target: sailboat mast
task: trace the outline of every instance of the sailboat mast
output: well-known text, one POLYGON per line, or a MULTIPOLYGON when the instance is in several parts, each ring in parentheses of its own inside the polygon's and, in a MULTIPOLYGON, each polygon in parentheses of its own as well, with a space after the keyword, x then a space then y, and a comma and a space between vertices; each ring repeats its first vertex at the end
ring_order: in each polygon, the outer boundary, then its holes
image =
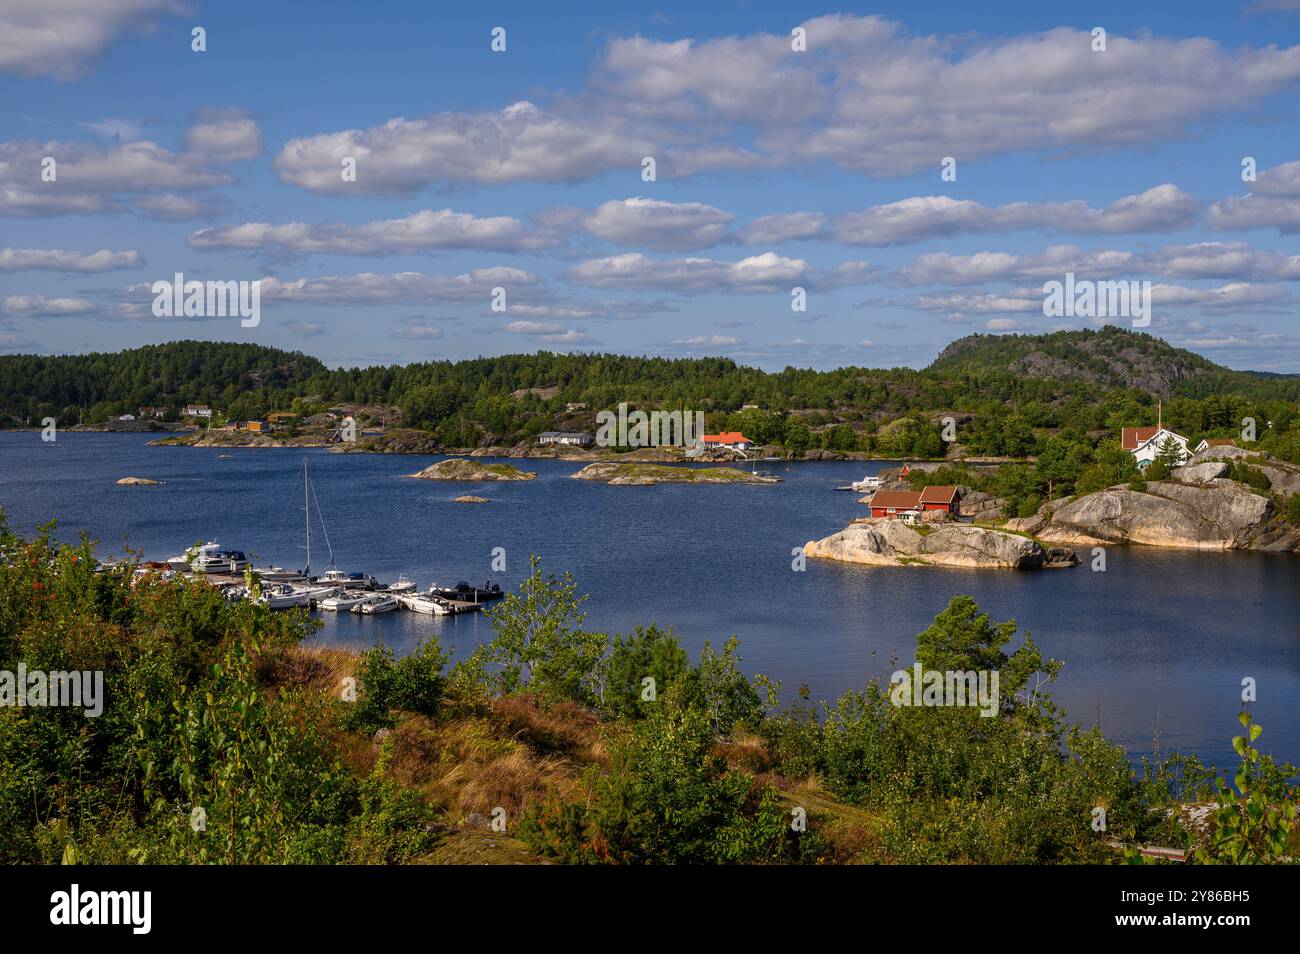
POLYGON ((305 575, 310 578, 311 548, 310 505, 308 475, 308 461, 304 457, 304 510, 306 521, 306 566, 305 575))

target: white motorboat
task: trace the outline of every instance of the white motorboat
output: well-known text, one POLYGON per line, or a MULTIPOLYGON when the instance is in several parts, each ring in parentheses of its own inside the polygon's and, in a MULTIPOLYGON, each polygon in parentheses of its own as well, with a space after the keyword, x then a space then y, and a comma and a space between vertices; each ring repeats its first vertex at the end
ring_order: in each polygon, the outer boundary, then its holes
POLYGON ((284 568, 279 566, 270 566, 266 567, 253 567, 253 571, 263 582, 288 582, 303 580, 301 572, 284 568))
POLYGON ((853 491, 860 492, 874 491, 880 488, 881 484, 881 479, 877 476, 867 475, 862 480, 851 483, 850 486, 853 491))
POLYGON ((404 573, 399 576, 397 581, 385 588, 385 592, 393 594, 401 594, 412 593, 417 589, 417 585, 404 573))
POLYGON ((309 605, 316 606, 323 601, 341 594, 343 591, 341 587, 333 586, 299 586, 294 588, 306 595, 309 605))
MULTIPOLYGON (((180 555, 167 558, 165 562, 175 571, 181 573, 192 573, 192 564, 206 546, 197 544, 190 547, 180 555)), ((206 547, 214 548, 214 552, 220 550, 219 544, 209 543, 206 547)))
POLYGON ((397 597, 390 594, 373 594, 366 597, 359 603, 351 608, 352 613, 367 614, 376 614, 388 612, 399 609, 401 605, 397 597))
POLYGON ((305 590, 293 587, 286 584, 275 584, 263 590, 259 602, 273 610, 310 606, 310 599, 305 590))
POLYGON ((404 594, 397 598, 410 611, 431 615, 452 615, 452 610, 445 602, 427 596, 416 594, 404 594))
POLYGON ((222 548, 220 544, 211 541, 199 547, 189 566, 196 573, 240 573, 250 565, 243 551, 222 548))
POLYGON ((362 573, 349 573, 332 567, 320 575, 314 578, 311 582, 320 585, 335 585, 354 590, 376 590, 380 588, 379 584, 373 577, 362 573))
POLYGON ((344 585, 350 582, 349 575, 343 571, 332 567, 323 573, 312 579, 312 583, 324 585, 344 585))
POLYGON ((370 598, 371 594, 355 591, 344 591, 321 600, 318 605, 319 609, 327 611, 348 611, 370 598))

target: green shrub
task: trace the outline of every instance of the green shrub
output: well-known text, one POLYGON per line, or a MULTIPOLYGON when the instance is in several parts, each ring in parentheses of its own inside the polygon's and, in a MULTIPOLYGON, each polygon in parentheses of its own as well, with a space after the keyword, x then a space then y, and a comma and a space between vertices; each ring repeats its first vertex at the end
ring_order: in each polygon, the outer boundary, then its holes
POLYGON ((436 715, 446 687, 446 679, 443 672, 448 658, 442 653, 436 636, 430 635, 417 651, 397 660, 391 648, 379 645, 362 654, 357 676, 357 701, 348 704, 343 724, 348 728, 369 732, 395 725, 394 711, 406 711, 431 716, 436 715))
POLYGON ((654 696, 664 692, 684 678, 690 670, 689 658, 672 634, 652 625, 646 628, 636 627, 634 635, 615 637, 610 651, 600 666, 601 696, 599 710, 607 718, 643 718, 656 702, 647 698, 649 687, 642 682, 647 678, 653 679, 654 696))

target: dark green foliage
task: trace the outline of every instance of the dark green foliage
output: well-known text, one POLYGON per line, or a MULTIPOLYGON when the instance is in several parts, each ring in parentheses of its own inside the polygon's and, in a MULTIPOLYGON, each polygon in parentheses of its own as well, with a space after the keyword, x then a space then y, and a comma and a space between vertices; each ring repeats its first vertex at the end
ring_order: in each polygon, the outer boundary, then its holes
POLYGON ((1285 518, 1290 522, 1294 524, 1300 525, 1300 493, 1290 495, 1287 499, 1284 509, 1285 518))
POLYGON ((430 635, 416 652, 400 659, 396 658, 391 648, 377 645, 362 655, 357 675, 357 698, 355 703, 348 707, 344 722, 346 726, 369 732, 395 724, 394 711, 407 711, 434 717, 442 700, 446 682, 443 671, 448 658, 441 652, 437 637, 430 635))
POLYGON ((566 860, 594 861, 621 864, 708 864, 798 860, 816 855, 816 837, 791 828, 791 815, 782 809, 773 792, 745 773, 727 769, 725 762, 713 751, 717 737, 708 713, 693 706, 679 687, 669 691, 647 717, 612 742, 610 769, 594 779, 592 805, 550 804, 532 813, 521 826, 520 837, 536 851, 566 860))
POLYGON ((597 668, 607 648, 608 638, 605 634, 588 632, 582 628, 585 617, 579 610, 586 597, 576 597, 576 584, 567 572, 562 579, 542 574, 540 557, 531 557, 531 572, 516 592, 507 594, 497 606, 487 612, 495 633, 493 640, 479 647, 464 665, 463 676, 467 681, 494 682, 504 695, 525 689, 548 703, 567 701, 593 706, 597 700, 597 668))
POLYGON ((1234 460, 1229 463, 1228 478, 1245 484, 1258 492, 1266 494, 1272 487, 1271 480, 1266 473, 1239 460, 1234 460))
POLYGON ((666 632, 652 625, 645 628, 637 627, 633 635, 615 637, 609 653, 601 665, 602 694, 599 708, 603 716, 611 718, 642 718, 656 705, 657 697, 682 680, 690 670, 689 658, 672 634, 671 629, 666 632), (647 698, 649 687, 642 682, 647 678, 653 679, 655 701, 647 698))

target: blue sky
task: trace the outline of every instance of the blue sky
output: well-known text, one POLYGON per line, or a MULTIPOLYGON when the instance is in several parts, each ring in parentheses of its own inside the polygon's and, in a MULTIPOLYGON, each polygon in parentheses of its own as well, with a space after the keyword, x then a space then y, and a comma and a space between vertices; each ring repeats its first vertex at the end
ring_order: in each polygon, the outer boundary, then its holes
POLYGON ((0 352, 81 353, 198 336, 300 349, 342 366, 547 350, 729 356, 761 367, 922 366, 960 335, 1090 327, 1105 319, 1044 318, 1042 283, 1064 277, 1153 282, 1152 332, 1233 367, 1300 372, 1300 135, 1300 0, 1243 3, 1094 4, 1055 11, 1042 3, 815 6, 788 3, 518 4, 449 5, 399 2, 288 4, 168 0, 0 0, 0 352), (150 285, 180 271, 190 280, 261 280, 261 320, 154 318, 150 285), (206 29, 206 52, 191 50, 192 28, 206 29), (806 289, 807 311, 791 310, 793 287, 806 289), (656 158, 656 181, 642 181, 643 157, 656 158), (491 50, 493 27, 505 28, 506 51, 491 50), (491 310, 492 288, 505 288, 505 311, 491 310), (1256 181, 1242 181, 1242 158, 1255 159, 1256 181), (339 174, 344 157, 357 160, 355 182, 339 174), (56 160, 56 181, 41 181, 44 158, 56 160), (956 159, 956 180, 940 177, 944 157, 956 159), (806 49, 792 50, 792 28, 804 29, 806 49), (1093 27, 1106 30, 1106 50, 1094 50, 1093 27))

